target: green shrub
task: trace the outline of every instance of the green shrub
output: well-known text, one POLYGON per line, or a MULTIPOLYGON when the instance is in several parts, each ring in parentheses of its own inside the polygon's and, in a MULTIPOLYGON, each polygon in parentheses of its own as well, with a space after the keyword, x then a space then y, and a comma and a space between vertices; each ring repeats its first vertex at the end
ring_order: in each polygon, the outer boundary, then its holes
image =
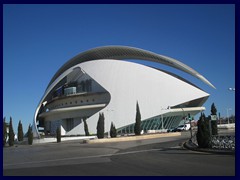
POLYGON ((105 121, 104 114, 103 113, 99 113, 99 118, 97 126, 97 136, 99 139, 104 138, 104 119, 105 121))
POLYGON ((23 141, 23 136, 24 136, 22 124, 20 119, 18 126, 18 141, 23 141))
POLYGON ((208 117, 207 119, 203 113, 202 113, 199 120, 198 121, 198 129, 196 137, 197 137, 198 146, 201 148, 209 148, 210 146, 210 141, 209 126, 209 122, 208 117))
POLYGON ((31 125, 29 125, 28 132, 27 131, 28 140, 28 144, 31 145, 33 144, 33 134, 31 125))
POLYGON ((9 146, 13 146, 14 144, 14 137, 15 135, 13 129, 12 121, 12 117, 10 117, 9 130, 9 141, 8 139, 9 146))
POLYGON ((110 133, 111 138, 113 138, 117 136, 117 132, 114 124, 112 123, 114 122, 111 122, 110 133))
POLYGON ((56 133, 57 139, 57 143, 61 142, 61 131, 60 127, 58 127, 56 133))
POLYGON ((5 118, 4 116, 3 123, 3 148, 6 144, 7 136, 7 124, 5 120, 5 118))
POLYGON ((87 136, 91 135, 89 133, 88 126, 86 120, 86 119, 83 120, 84 124, 84 128, 85 134, 87 136))
POLYGON ((136 120, 135 118, 136 122, 135 121, 134 131, 135 135, 140 135, 141 133, 141 116, 139 106, 137 101, 136 110, 136 120))

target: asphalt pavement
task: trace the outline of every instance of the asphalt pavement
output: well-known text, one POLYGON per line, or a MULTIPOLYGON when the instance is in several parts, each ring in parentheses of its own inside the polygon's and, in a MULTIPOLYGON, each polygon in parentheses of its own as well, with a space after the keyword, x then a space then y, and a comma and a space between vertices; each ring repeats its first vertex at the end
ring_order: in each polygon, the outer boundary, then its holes
POLYGON ((83 144, 79 141, 42 144, 30 146, 26 145, 20 145, 16 147, 12 147, 4 148, 3 153, 3 175, 6 176, 235 176, 235 155, 222 155, 203 152, 196 152, 185 149, 182 145, 190 136, 189 132, 183 132, 181 136, 167 137, 162 138, 148 139, 124 142, 101 143, 93 144, 83 144))

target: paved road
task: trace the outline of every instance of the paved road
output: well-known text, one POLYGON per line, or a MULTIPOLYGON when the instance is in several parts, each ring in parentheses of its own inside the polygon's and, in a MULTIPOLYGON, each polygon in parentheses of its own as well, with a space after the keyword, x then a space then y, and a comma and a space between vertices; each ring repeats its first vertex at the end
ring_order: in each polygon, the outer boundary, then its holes
POLYGON ((112 176, 119 175, 138 176, 193 176, 198 175, 231 176, 235 175, 235 156, 229 155, 219 155, 207 153, 193 152, 182 148, 181 143, 185 141, 189 136, 189 133, 182 133, 182 136, 175 137, 161 138, 148 140, 114 143, 92 144, 81 144, 78 142, 52 143, 41 145, 25 146, 21 146, 10 148, 4 148, 3 175, 10 176, 28 175, 39 176, 47 175, 72 176, 86 175, 89 176, 112 176))

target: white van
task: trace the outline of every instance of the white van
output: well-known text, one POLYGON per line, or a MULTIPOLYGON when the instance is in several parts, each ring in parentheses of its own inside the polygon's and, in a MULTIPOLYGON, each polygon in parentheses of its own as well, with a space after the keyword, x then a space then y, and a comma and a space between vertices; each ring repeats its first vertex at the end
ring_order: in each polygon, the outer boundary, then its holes
POLYGON ((186 123, 188 124, 185 124, 185 130, 190 130, 191 126, 190 127, 190 123, 186 123))
POLYGON ((190 128, 190 124, 189 123, 187 124, 181 125, 177 127, 177 131, 189 130, 190 128))

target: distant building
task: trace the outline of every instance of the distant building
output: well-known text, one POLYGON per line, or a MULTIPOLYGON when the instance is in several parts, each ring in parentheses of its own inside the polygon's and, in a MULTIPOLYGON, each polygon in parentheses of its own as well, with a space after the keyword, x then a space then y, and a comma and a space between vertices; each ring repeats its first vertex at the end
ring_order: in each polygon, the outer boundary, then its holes
POLYGON ((105 132, 109 132, 111 122, 114 123, 119 134, 133 133, 134 129, 137 101, 140 108, 142 122, 141 127, 143 131, 154 130, 169 129, 178 126, 180 121, 189 113, 193 116, 201 111, 206 109, 202 106, 210 95, 197 86, 178 76, 170 72, 140 64, 126 61, 123 59, 136 59, 150 61, 160 63, 181 70, 198 78, 212 87, 215 87, 196 71, 184 64, 174 59, 137 48, 122 46, 107 46, 93 49, 79 54, 68 61, 58 70, 51 80, 36 110, 33 123, 33 131, 35 137, 39 137, 39 132, 45 132, 45 134, 55 134, 57 127, 61 127, 62 135, 85 135, 83 121, 85 118, 90 132, 95 135, 99 112, 104 113, 105 119, 105 132))

